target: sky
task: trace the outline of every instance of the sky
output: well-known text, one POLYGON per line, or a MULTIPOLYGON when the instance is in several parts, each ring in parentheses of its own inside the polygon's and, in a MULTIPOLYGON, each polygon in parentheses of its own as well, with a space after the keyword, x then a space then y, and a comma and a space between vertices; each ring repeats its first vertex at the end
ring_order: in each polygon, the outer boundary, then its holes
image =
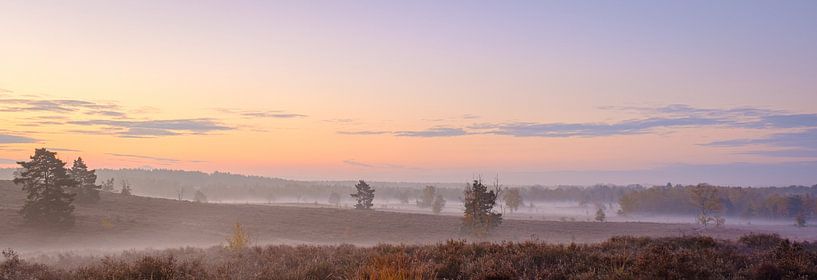
POLYGON ((13 167, 39 147, 50 148, 67 162, 81 155, 91 168, 160 168, 226 172, 311 180, 377 180, 437 182, 464 182, 480 175, 512 184, 677 183, 710 183, 730 185, 817 185, 817 1, 242 1, 1 1, 0 11, 0 167, 13 167))

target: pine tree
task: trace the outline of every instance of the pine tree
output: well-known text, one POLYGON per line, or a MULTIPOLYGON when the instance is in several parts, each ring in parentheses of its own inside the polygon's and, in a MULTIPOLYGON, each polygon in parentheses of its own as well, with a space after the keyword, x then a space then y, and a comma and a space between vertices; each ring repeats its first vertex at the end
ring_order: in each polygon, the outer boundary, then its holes
POLYGON ((473 183, 467 186, 465 192, 464 204, 465 208, 462 229, 463 232, 473 234, 479 236, 485 236, 492 229, 497 227, 502 221, 502 215, 493 211, 499 192, 499 187, 495 185, 495 190, 488 191, 487 186, 484 185, 481 180, 474 180, 473 183))
POLYGON ((73 193, 75 194, 75 201, 78 203, 97 203, 100 199, 99 191, 101 186, 96 185, 97 176, 94 169, 90 171, 81 157, 73 162, 73 167, 69 170, 69 174, 78 184, 73 193))
POLYGON ((66 163, 58 159, 56 153, 44 149, 35 149, 35 154, 30 157, 31 161, 25 162, 18 162, 23 169, 15 176, 14 183, 22 186, 23 191, 27 192, 25 203, 20 212, 28 223, 49 226, 72 226, 74 222, 73 212, 74 208, 72 203, 75 196, 68 191, 79 184, 68 175, 68 171, 64 167, 66 163))
POLYGON ((357 202, 355 205, 355 209, 370 209, 373 205, 374 194, 375 190, 368 185, 364 180, 360 180, 358 184, 355 185, 357 192, 351 195, 351 197, 356 198, 357 202))

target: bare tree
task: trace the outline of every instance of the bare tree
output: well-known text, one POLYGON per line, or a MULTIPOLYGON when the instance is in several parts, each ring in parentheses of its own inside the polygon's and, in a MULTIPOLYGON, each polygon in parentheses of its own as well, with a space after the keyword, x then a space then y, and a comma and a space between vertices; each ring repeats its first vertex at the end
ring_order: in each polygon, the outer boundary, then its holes
POLYGON ((699 213, 697 218, 698 222, 706 227, 708 223, 713 222, 717 225, 723 224, 724 219, 718 215, 717 215, 722 208, 722 205, 719 198, 717 189, 711 185, 705 184, 701 184, 689 188, 690 200, 693 205, 697 208, 699 213))
POLYGON ((511 211, 512 212, 517 211, 519 207, 523 204, 523 200, 521 196, 519 188, 509 188, 503 197, 505 204, 511 211))

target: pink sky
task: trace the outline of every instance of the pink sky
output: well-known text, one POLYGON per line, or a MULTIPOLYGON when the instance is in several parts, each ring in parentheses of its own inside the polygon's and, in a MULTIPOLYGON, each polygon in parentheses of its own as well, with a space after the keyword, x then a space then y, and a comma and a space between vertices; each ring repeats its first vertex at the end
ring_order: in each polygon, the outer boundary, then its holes
MULTIPOLYGON (((784 3, 745 2, 733 7, 694 1, 661 5, 642 2, 611 4, 505 2, 441 3, 432 1, 403 4, 364 1, 352 3, 327 2, 205 1, 104 1, 50 2, 11 1, 0 3, 0 149, 0 163, 9 168, 39 147, 55 148, 64 159, 83 156, 92 167, 148 167, 231 172, 301 179, 359 179, 427 181, 465 181, 479 173, 519 183, 661 183, 665 181, 741 183, 741 170, 774 170, 796 164, 817 165, 817 114, 812 106, 817 103, 817 19, 817 5, 808 1, 784 3), (715 175, 698 170, 724 170, 715 175)), ((795 174, 771 175, 770 183, 817 183, 817 176, 794 170, 795 174)))

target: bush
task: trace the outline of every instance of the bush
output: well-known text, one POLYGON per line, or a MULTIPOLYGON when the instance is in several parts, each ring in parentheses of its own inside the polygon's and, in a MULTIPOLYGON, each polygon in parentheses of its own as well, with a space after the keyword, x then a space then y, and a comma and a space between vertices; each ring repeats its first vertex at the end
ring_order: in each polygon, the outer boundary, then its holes
POLYGON ((228 245, 227 243, 227 248, 233 251, 239 251, 244 249, 248 247, 250 240, 248 233, 243 229, 240 223, 236 223, 234 226, 232 235, 227 239, 228 245))

